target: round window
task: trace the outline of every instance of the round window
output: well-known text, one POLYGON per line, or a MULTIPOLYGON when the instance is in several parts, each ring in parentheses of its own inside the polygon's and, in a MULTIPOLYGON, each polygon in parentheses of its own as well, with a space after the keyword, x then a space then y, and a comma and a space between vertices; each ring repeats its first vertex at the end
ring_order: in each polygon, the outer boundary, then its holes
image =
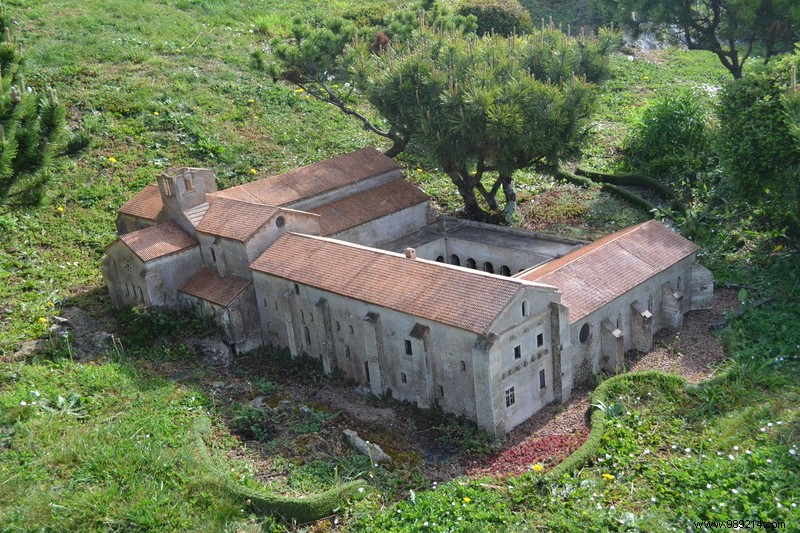
POLYGON ((590 325, 586 322, 581 328, 579 334, 579 340, 582 344, 586 344, 588 342, 590 335, 590 325))
POLYGON ((282 228, 285 224, 285 220, 284 217, 280 216, 276 218, 275 223, 278 228, 282 228))

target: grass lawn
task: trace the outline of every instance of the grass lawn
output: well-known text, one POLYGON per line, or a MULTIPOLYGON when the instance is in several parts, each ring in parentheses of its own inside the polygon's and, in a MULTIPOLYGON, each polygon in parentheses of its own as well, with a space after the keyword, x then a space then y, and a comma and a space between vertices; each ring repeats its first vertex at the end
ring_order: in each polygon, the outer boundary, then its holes
MULTIPOLYGON (((336 524, 353 531, 473 531, 572 530, 683 531, 699 520, 757 520, 786 523, 786 531, 800 528, 799 396, 800 332, 800 267, 795 250, 776 248, 738 219, 704 219, 695 235, 718 279, 747 285, 745 312, 722 332, 731 356, 713 381, 694 387, 666 377, 617 378, 606 386, 602 426, 587 461, 557 476, 532 470, 524 476, 493 479, 461 478, 434 486, 430 470, 372 467, 350 452, 306 464, 281 446, 263 444, 260 456, 245 452, 236 432, 269 428, 242 403, 220 405, 199 381, 166 380, 164 368, 176 363, 196 365, 178 341, 203 326, 183 321, 173 336, 165 335, 163 317, 120 313, 109 306, 98 270, 104 249, 115 237, 114 218, 118 207, 170 165, 212 167, 222 188, 380 142, 353 122, 286 85, 275 84, 251 66, 251 52, 264 49, 271 35, 282 35, 294 15, 310 18, 362 9, 393 10, 403 2, 279 0, 10 0, 6 4, 26 53, 28 83, 39 88, 49 82, 66 105, 71 126, 82 121, 93 129, 92 146, 76 158, 56 160, 45 205, 0 216, 0 531, 40 531, 281 531, 292 526, 265 511, 361 478, 375 489, 340 496, 357 501, 312 528, 322 532, 336 524), (81 306, 119 336, 124 346, 91 362, 74 362, 67 345, 57 343, 39 355, 21 359, 12 356, 22 341, 46 336, 52 317, 71 304, 81 306), (263 479, 261 469, 283 472, 281 478, 263 479), (269 500, 268 494, 287 496, 291 502, 269 500)), ((615 76, 601 87, 593 141, 586 147, 583 163, 597 169, 617 169, 624 139, 634 115, 652 98, 688 85, 712 102, 727 73, 710 54, 669 50, 646 56, 621 54, 611 58, 615 76)), ((598 190, 578 190, 533 173, 518 173, 520 224, 580 238, 593 238, 650 216, 598 190)), ((459 198, 447 178, 412 152, 398 161, 444 211, 454 212, 459 198)), ((278 422, 309 443, 337 417, 321 409, 309 420, 285 413, 278 422)), ((460 445, 486 445, 461 425, 447 429, 460 445)), ((255 385, 267 398, 280 392, 268 374, 255 385)), ((202 379, 213 380, 214 369, 197 369, 202 379)))

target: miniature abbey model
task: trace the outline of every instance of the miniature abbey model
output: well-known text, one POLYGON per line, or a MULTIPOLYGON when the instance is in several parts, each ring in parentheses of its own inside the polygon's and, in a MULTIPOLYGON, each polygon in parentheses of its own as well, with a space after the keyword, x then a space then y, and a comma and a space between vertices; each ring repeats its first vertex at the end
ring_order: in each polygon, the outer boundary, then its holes
POLYGON ((566 401, 572 389, 600 371, 619 372, 627 350, 648 351, 658 329, 680 327, 685 312, 707 306, 713 291, 713 276, 695 260, 698 247, 655 220, 624 229, 590 244, 434 215, 426 194, 405 179, 395 163, 375 149, 369 148, 217 192, 212 171, 185 167, 166 172, 121 207, 116 221, 120 238, 108 247, 102 271, 115 306, 191 306, 214 316, 223 328, 225 341, 240 353, 268 345, 287 348, 294 357, 304 354, 320 359, 326 373, 339 369, 379 395, 386 393, 424 408, 438 404, 444 411, 471 419, 497 439, 550 403, 566 401))

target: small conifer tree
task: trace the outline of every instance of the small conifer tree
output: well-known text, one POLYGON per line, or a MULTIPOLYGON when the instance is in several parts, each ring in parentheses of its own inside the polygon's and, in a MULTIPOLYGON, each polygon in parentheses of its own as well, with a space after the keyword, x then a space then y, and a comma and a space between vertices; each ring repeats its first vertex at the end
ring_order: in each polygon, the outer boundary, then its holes
POLYGON ((23 73, 23 54, 11 32, 10 24, 4 6, 0 5, 0 30, 2 37, 0 44, 0 211, 18 207, 38 204, 42 199, 49 176, 46 171, 58 143, 65 133, 65 109, 51 88, 47 87, 44 91, 36 91, 26 85, 23 73))

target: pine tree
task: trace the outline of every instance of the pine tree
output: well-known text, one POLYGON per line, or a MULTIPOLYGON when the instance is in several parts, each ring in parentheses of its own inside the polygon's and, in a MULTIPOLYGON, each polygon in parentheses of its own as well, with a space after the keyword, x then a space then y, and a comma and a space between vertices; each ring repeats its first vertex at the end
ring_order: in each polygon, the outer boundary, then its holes
POLYGON ((47 168, 59 142, 65 134, 65 109, 50 87, 39 93, 26 85, 23 73, 23 55, 20 47, 11 34, 10 21, 6 14, 4 6, 0 5, 0 30, 3 36, 0 45, 0 209, 8 210, 19 207, 39 204, 43 197, 48 179, 47 168))

